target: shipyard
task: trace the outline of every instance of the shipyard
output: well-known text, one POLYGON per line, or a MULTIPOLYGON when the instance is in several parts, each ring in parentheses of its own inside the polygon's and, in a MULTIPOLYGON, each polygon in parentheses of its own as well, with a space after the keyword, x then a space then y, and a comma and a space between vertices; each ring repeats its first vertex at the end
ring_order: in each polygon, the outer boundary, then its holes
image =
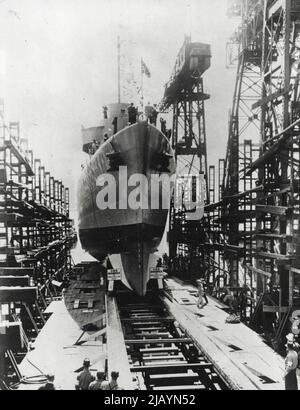
POLYGON ((197 405, 199 391, 299 390, 300 372, 300 0, 90 0, 27 0, 8 0, 0 4, 0 390, 16 395, 21 391, 60 390, 106 390, 103 404, 132 406, 197 405))

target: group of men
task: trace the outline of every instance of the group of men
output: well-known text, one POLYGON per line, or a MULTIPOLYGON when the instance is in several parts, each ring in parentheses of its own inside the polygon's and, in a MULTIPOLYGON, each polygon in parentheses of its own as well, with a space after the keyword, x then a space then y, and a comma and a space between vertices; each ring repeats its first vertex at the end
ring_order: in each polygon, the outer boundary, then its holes
POLYGON ((105 380, 105 374, 102 370, 97 372, 97 379, 92 375, 90 371, 90 360, 86 358, 83 363, 83 371, 79 374, 77 378, 78 384, 75 386, 76 390, 121 390, 117 381, 120 374, 116 371, 112 371, 110 380, 108 381, 105 380))
MULTIPOLYGON (((75 390, 123 390, 119 387, 118 382, 119 373, 116 371, 112 371, 111 374, 110 380, 105 380, 105 371, 98 371, 95 378, 92 374, 90 370, 90 361, 87 357, 83 362, 83 369, 81 373, 77 377, 77 383, 75 386, 75 390)), ((38 389, 40 390, 56 390, 54 383, 54 375, 50 374, 46 376, 47 380, 45 384, 38 389)))
MULTIPOLYGON (((149 101, 148 104, 145 108, 145 114, 149 123, 155 126, 157 125, 157 119, 159 112, 157 107, 157 103, 152 106, 149 101)), ((134 105, 132 102, 128 108, 128 120, 130 125, 136 123, 138 114, 138 110, 134 105)), ((160 120, 160 125, 161 131, 165 134, 167 134, 166 121, 166 120, 161 117, 160 120)))
POLYGON ((89 154, 90 156, 94 155, 97 150, 98 149, 100 145, 99 141, 97 141, 94 139, 89 149, 89 154))

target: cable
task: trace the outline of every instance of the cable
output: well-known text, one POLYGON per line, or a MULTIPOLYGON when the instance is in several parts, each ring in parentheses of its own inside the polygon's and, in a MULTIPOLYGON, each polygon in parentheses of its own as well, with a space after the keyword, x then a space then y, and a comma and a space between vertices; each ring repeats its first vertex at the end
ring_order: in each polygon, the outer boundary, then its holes
POLYGON ((12 389, 17 386, 21 384, 41 384, 45 383, 48 379, 46 375, 32 362, 26 357, 26 360, 40 373, 42 374, 38 375, 30 376, 25 376, 21 378, 19 382, 11 386, 12 389))
POLYGON ((40 374, 41 372, 41 375, 45 375, 39 368, 26 357, 26 359, 33 367, 39 371, 40 374))
POLYGON ((24 377, 20 380, 19 384, 42 384, 46 382, 48 380, 46 376, 42 375, 41 376, 37 375, 33 376, 28 376, 24 377))

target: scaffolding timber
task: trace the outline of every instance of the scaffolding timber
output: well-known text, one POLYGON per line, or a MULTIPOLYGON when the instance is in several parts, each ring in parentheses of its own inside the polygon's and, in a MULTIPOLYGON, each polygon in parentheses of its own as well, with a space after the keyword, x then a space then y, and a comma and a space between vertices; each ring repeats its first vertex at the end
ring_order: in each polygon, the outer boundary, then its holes
POLYGON ((62 182, 54 179, 41 163, 40 159, 34 159, 32 151, 28 149, 27 140, 21 136, 19 123, 5 123, 3 105, 0 120, 1 129, 0 142, 0 325, 1 329, 0 342, 0 378, 1 388, 20 376, 18 372, 18 364, 46 322, 48 316, 44 312, 50 302, 60 295, 69 270, 72 265, 70 250, 76 238, 73 227, 73 223, 69 215, 69 189, 65 187, 62 182))
POLYGON ((241 24, 230 40, 227 48, 229 55, 227 60, 228 66, 237 65, 237 70, 232 109, 229 120, 229 134, 225 160, 219 160, 218 181, 215 177, 215 166, 210 166, 209 190, 210 202, 205 208, 208 223, 207 228, 208 245, 202 247, 205 259, 211 262, 207 274, 213 293, 218 297, 225 286, 229 286, 243 307, 242 319, 258 331, 279 351, 283 349, 285 337, 291 330, 293 321, 290 316, 299 305, 298 291, 299 287, 299 170, 300 161, 299 143, 299 45, 300 2, 296 0, 237 0, 232 2, 229 15, 241 18, 241 24))

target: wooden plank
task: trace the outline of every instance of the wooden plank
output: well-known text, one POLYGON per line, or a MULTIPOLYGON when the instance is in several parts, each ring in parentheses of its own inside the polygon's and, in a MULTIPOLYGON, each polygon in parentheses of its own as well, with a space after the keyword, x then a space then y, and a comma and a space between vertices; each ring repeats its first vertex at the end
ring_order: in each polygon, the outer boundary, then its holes
POLYGON ((185 358, 182 353, 179 353, 175 355, 156 355, 152 354, 148 355, 143 355, 143 360, 146 365, 146 363, 151 363, 156 361, 165 362, 170 361, 168 360, 175 361, 184 361, 186 362, 185 358))
POLYGON ((283 6, 283 0, 275 0, 267 9, 267 18, 268 20, 277 13, 279 12, 279 11, 283 6))
POLYGON ((259 168, 264 164, 270 161, 274 156, 277 152, 279 148, 279 144, 277 141, 269 150, 265 152, 257 159, 253 162, 250 168, 245 172, 245 176, 248 176, 252 174, 254 170, 258 169, 259 168))
MULTIPOLYGON (((289 90, 281 89, 279 89, 279 90, 273 93, 258 101, 252 105, 252 110, 254 110, 259 107, 263 106, 269 103, 269 102, 282 96, 289 92, 289 90)), ((291 90, 291 85, 290 88, 291 90)))
POLYGON ((158 332, 154 333, 148 332, 136 332, 136 337, 145 338, 143 337, 148 338, 159 339, 159 337, 164 338, 166 338, 171 334, 167 332, 158 332))
POLYGON ((174 391, 174 390, 178 391, 191 390, 205 390, 205 386, 201 385, 191 385, 177 386, 176 384, 176 387, 172 386, 165 386, 153 387, 153 390, 157 391, 164 390, 169 390, 174 391))
MULTIPOLYGON (((158 321, 148 321, 150 322, 142 321, 135 321, 133 322, 129 322, 133 328, 134 327, 135 327, 136 330, 141 330, 141 329, 143 326, 147 326, 152 328, 160 326, 160 327, 163 326, 163 323, 158 321), (138 329, 136 329, 136 328, 140 328, 138 329)), ((143 330, 145 330, 144 328, 143 330)), ((122 322, 123 324, 123 321, 122 322)))
POLYGON ((53 280, 52 278, 51 283, 51 284, 59 288, 61 287, 63 283, 56 280, 53 280))
POLYGON ((168 363, 170 364, 165 363, 167 364, 147 365, 143 365, 135 366, 131 367, 131 372, 146 372, 147 374, 156 373, 170 372, 172 373, 177 370, 178 371, 189 370, 189 369, 197 371, 198 370, 205 368, 213 368, 213 364, 211 363, 168 363))
POLYGON ((126 344, 135 345, 139 345, 158 344, 164 344, 168 343, 181 344, 179 343, 187 344, 192 343, 192 339, 190 338, 173 338, 169 337, 171 338, 151 339, 143 339, 145 340, 137 339, 126 339, 125 342, 126 344))
POLYGON ((114 297, 108 296, 106 297, 107 331, 107 350, 108 368, 108 372, 111 373, 111 371, 119 371, 120 376, 118 381, 120 385, 126 390, 133 390, 134 386, 130 369, 125 342, 120 319, 117 306, 117 303, 114 297))
POLYGON ((148 348, 144 348, 140 349, 140 353, 145 354, 159 353, 172 352, 179 352, 179 351, 178 347, 174 346, 176 347, 164 347, 148 348))
POLYGON ((270 233, 267 232, 263 233, 254 233, 254 236, 257 237, 278 239, 280 240, 283 239, 287 239, 287 235, 286 234, 282 234, 270 233))
POLYGON ((30 176, 33 176, 34 174, 34 173, 29 163, 29 161, 25 155, 25 153, 21 152, 19 148, 11 141, 6 141, 5 144, 5 146, 11 150, 14 155, 19 161, 21 163, 25 166, 27 174, 30 176))
POLYGON ((292 260, 296 258, 296 256, 292 255, 286 255, 274 253, 268 252, 258 252, 256 253, 257 257, 261 257, 269 259, 276 259, 286 261, 284 260, 288 261, 292 260))
POLYGON ((14 213, 4 213, 4 212, 0 214, 0 222, 16 222, 24 220, 24 216, 20 214, 14 213))
POLYGON ((184 385, 191 384, 191 385, 196 382, 199 381, 199 375, 194 373, 176 373, 172 374, 167 374, 151 375, 149 376, 150 384, 150 385, 161 386, 173 386, 173 388, 176 384, 175 383, 184 385))
POLYGON ((154 319, 151 319, 151 322, 149 322, 149 318, 147 316, 146 318, 142 317, 140 318, 121 318, 122 323, 131 323, 135 324, 144 323, 144 322, 148 324, 151 323, 157 323, 170 322, 170 323, 175 321, 175 319, 171 317, 158 317, 154 319))
POLYGON ((268 272, 262 270, 254 267, 247 264, 246 266, 251 272, 262 275, 263 276, 267 276, 265 277, 271 278, 272 276, 272 274, 268 272))
POLYGON ((278 312, 285 313, 288 311, 289 307, 270 306, 268 305, 263 304, 263 312, 269 312, 274 313, 278 312))
POLYGON ((122 306, 120 309, 120 311, 129 311, 127 310, 134 312, 139 313, 141 312, 146 313, 154 311, 161 311, 161 306, 155 306, 155 305, 148 308, 146 307, 142 309, 140 309, 137 305, 137 309, 134 309, 129 305, 125 306, 122 306))
POLYGON ((35 302, 37 297, 37 288, 35 287, 11 287, 13 286, 6 287, 2 286, 1 288, 0 286, 0 299, 1 303, 18 302, 25 302, 30 304, 35 302))
POLYGON ((293 209, 288 207, 282 206, 262 205, 258 205, 260 204, 256 205, 256 211, 259 212, 263 212, 281 216, 286 215, 286 214, 288 210, 292 210, 293 209))
POLYGON ((299 269, 292 267, 290 269, 292 273, 299 274, 300 274, 300 269, 299 269))
POLYGON ((143 327, 138 327, 138 329, 135 329, 135 331, 140 332, 146 332, 161 331, 159 330, 164 329, 164 328, 161 324, 161 326, 143 327))
POLYGON ((167 356, 167 358, 162 358, 161 360, 153 361, 152 358, 143 358, 144 365, 147 366, 152 366, 154 362, 155 364, 156 365, 161 365, 176 364, 180 363, 184 364, 188 364, 187 361, 181 358, 180 360, 176 359, 176 357, 174 356, 167 356))
POLYGON ((30 268, 12 267, 0 267, 0 276, 28 276, 32 277, 34 274, 34 268, 30 268))
POLYGON ((28 276, 0 276, 0 286, 29 286, 30 282, 30 277, 28 276))

